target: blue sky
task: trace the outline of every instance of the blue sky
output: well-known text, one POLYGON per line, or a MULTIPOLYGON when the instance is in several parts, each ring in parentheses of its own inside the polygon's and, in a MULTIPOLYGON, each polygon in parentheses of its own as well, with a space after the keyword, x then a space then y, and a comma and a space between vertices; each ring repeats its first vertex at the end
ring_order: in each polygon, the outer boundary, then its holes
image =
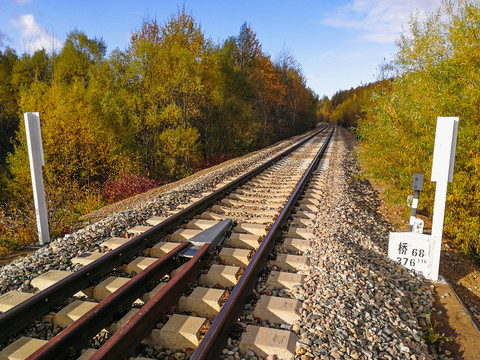
POLYGON ((440 0, 340 0, 336 1, 314 0, 245 0, 241 1, 183 0, 117 0, 113 1, 91 0, 0 0, 0 51, 7 46, 17 49, 17 53, 30 52, 42 47, 50 51, 60 49, 67 33, 74 29, 85 32, 89 37, 104 38, 109 51, 115 48, 125 49, 128 45, 130 34, 139 29, 145 17, 155 18, 161 23, 168 19, 183 3, 201 27, 206 37, 218 43, 233 35, 237 35, 243 22, 249 23, 260 41, 264 51, 274 58, 284 49, 288 49, 301 65, 308 84, 318 95, 331 97, 336 91, 375 81, 378 73, 378 66, 395 52, 394 42, 403 27, 407 27, 410 13, 417 11, 434 11, 440 4, 440 0))

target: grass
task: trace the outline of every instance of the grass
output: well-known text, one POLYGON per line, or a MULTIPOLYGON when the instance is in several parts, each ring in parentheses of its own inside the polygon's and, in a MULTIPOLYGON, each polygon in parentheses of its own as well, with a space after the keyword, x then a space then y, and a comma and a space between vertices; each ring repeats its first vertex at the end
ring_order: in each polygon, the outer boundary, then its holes
POLYGON ((427 321, 429 324, 424 329, 424 335, 423 337, 425 341, 428 346, 437 349, 442 341, 450 341, 450 339, 446 337, 444 336, 446 335, 438 333, 435 328, 440 324, 435 320, 434 319, 432 324, 431 319, 431 314, 427 314, 427 321))

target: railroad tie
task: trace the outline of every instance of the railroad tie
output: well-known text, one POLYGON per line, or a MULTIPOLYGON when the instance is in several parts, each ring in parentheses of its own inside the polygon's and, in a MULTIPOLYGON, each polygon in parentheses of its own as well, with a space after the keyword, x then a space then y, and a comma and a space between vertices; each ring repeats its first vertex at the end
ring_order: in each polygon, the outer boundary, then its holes
POLYGON ((295 287, 299 287, 303 286, 306 276, 301 274, 293 273, 278 271, 271 271, 271 272, 267 280, 267 285, 273 286, 279 289, 292 289, 295 287))
POLYGON ((12 290, 0 296, 0 313, 5 312, 7 311, 26 300, 34 295, 35 294, 22 292, 20 291, 12 290))
POLYGON ((106 254, 102 253, 96 252, 85 252, 80 255, 71 259, 72 264, 79 264, 83 266, 87 265, 99 259, 106 254))
POLYGON ((207 320, 206 318, 182 315, 174 314, 161 329, 153 329, 149 336, 147 336, 142 342, 148 345, 161 345, 169 349, 179 349, 184 350, 189 348, 196 349, 200 340, 203 328, 207 320))
POLYGON ((100 244, 100 248, 105 248, 109 250, 113 250, 125 244, 131 240, 132 239, 127 238, 113 237, 100 244))
POLYGON ((296 299, 284 298, 275 296, 261 295, 260 299, 257 303, 253 313, 254 317, 258 318, 262 321, 268 320, 270 323, 285 324, 292 324, 300 320, 302 306, 302 302, 296 299))
POLYGON ((304 196, 297 202, 300 204, 307 204, 316 206, 318 209, 318 205, 320 204, 320 201, 317 199, 313 197, 308 196, 304 196))
POLYGON ((136 225, 138 226, 134 226, 134 227, 127 230, 127 234, 131 235, 136 237, 153 228, 152 226, 136 225))
POLYGON ((141 300, 144 302, 147 302, 152 298, 159 292, 160 292, 167 283, 165 282, 160 282, 156 287, 149 292, 144 294, 145 295, 141 296, 141 300))
POLYGON ((307 197, 313 198, 318 200, 322 200, 324 197, 323 193, 320 191, 316 190, 312 188, 310 190, 310 188, 304 192, 304 196, 309 196, 307 197))
POLYGON ((188 229, 201 230, 205 230, 217 224, 218 224, 219 221, 215 220, 205 219, 193 219, 187 223, 185 227, 188 229))
MULTIPOLYGON (((31 285, 39 290, 44 290, 49 287, 62 280, 68 276, 69 276, 74 272, 59 270, 51 270, 46 273, 42 274, 31 280, 31 285)), ((77 292, 74 296, 82 297, 85 296, 90 297, 91 288, 86 288, 81 291, 77 292)))
POLYGON ((122 266, 123 269, 126 274, 131 274, 134 272, 138 274, 159 259, 152 257, 137 257, 137 258, 133 260, 133 261, 126 265, 122 266))
POLYGON ((159 242, 152 247, 145 250, 145 253, 152 257, 159 258, 163 256, 175 248, 178 247, 178 243, 174 242, 159 242))
POLYGON ((236 221, 246 223, 262 224, 265 226, 272 223, 272 217, 259 216, 255 216, 253 215, 251 216, 237 216, 235 217, 236 221))
POLYGON ((240 223, 235 227, 234 227, 233 231, 237 233, 243 233, 255 235, 259 236, 263 236, 267 234, 266 228, 264 224, 246 223, 240 223))
POLYGON ((230 287, 236 285, 238 276, 239 278, 241 268, 236 266, 230 266, 213 264, 207 273, 200 275, 199 279, 199 283, 208 286, 213 287, 217 285, 217 284, 223 287, 230 287))
POLYGON ((201 287, 196 287, 192 293, 188 296, 182 296, 179 300, 177 308, 178 312, 193 312, 202 317, 213 318, 217 315, 221 308, 222 299, 224 298, 226 292, 222 289, 217 289, 201 287))
POLYGON ((311 241, 309 240, 294 238, 285 238, 283 243, 280 246, 281 249, 286 252, 302 253, 306 251, 311 248, 311 241))
POLYGON ((301 218, 301 217, 294 216, 292 222, 290 223, 294 226, 301 227, 313 227, 314 225, 314 221, 310 219, 301 218))
POLYGON ((310 212, 316 212, 318 211, 318 207, 315 205, 311 204, 301 203, 297 208, 300 210, 310 212))
POLYGON ((22 337, 3 349, 0 353, 0 360, 21 360, 25 359, 47 343, 47 340, 42 340, 36 339, 29 337, 22 337))
POLYGON ((296 271, 307 270, 310 265, 310 261, 309 257, 287 254, 278 254, 276 260, 271 262, 279 268, 286 271, 296 271))
MULTIPOLYGON (((92 298, 99 302, 103 300, 119 289, 124 285, 129 282, 129 278, 111 276, 106 279, 101 282, 101 283, 94 287, 92 294, 92 298)), ((137 299, 134 303, 139 305, 143 304, 143 301, 137 299)))
POLYGON ((117 321, 112 323, 107 329, 110 333, 114 333, 116 332, 124 326, 139 310, 140 309, 134 308, 133 308, 129 310, 129 312, 120 319, 117 321))
POLYGON ((251 250, 224 247, 220 252, 219 256, 223 264, 243 267, 247 267, 250 261, 251 250))
POLYGON ((314 237, 313 229, 296 227, 291 226, 285 236, 287 237, 305 239, 310 239, 314 237))
POLYGON ((43 290, 72 274, 72 272, 60 270, 51 270, 39 276, 33 279, 32 278, 31 285, 34 287, 38 288, 39 290, 43 290))
POLYGON ((233 247, 237 247, 251 249, 257 249, 259 246, 259 241, 260 237, 256 235, 240 233, 232 233, 231 236, 226 239, 224 243, 228 246, 233 247))
POLYGON ((197 235, 201 233, 204 230, 192 229, 179 229, 174 232, 174 233, 167 237, 168 240, 174 242, 180 243, 184 241, 188 240, 197 235))
POLYGON ((61 327, 66 327, 71 324, 93 308, 97 305, 97 303, 88 301, 75 300, 55 314, 53 318, 53 323, 61 327))
POLYGON ((295 355, 295 348, 297 340, 297 336, 293 333, 289 331, 269 328, 265 328, 252 325, 248 325, 246 330, 239 344, 239 351, 244 354, 249 350, 253 351, 257 356, 265 358, 272 354, 276 354, 278 359, 292 359, 295 355))
POLYGON ((154 216, 146 220, 147 223, 152 226, 155 226, 166 220, 169 217, 161 216, 154 216))
POLYGON ((202 219, 213 220, 217 220, 219 221, 228 218, 227 216, 221 215, 217 213, 206 211, 208 212, 203 212, 200 217, 202 219))
POLYGON ((304 218, 307 219, 314 220, 316 219, 316 215, 314 212, 306 210, 299 210, 293 215, 296 217, 304 218))

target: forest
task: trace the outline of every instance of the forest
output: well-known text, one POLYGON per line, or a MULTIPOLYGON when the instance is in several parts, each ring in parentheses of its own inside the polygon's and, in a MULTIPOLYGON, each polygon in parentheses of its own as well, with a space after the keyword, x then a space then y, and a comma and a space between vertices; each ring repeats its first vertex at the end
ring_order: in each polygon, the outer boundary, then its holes
POLYGON ((0 202, 0 255, 37 240, 34 209, 23 116, 23 112, 40 112, 45 164, 43 171, 51 236, 55 238, 71 231, 82 215, 115 201, 191 174, 197 170, 268 145, 312 128, 317 122, 318 97, 309 89, 299 64, 290 52, 284 50, 274 59, 264 51, 253 29, 245 22, 238 33, 217 44, 208 39, 193 17, 183 7, 162 25, 155 19, 145 19, 138 31, 133 32, 126 50, 115 49, 107 54, 107 45, 102 39, 92 38, 77 29, 69 33, 62 49, 57 53, 48 53, 44 50, 19 55, 9 47, 0 53, 0 202))
POLYGON ((459 125, 453 181, 448 187, 444 231, 466 253, 480 260, 480 59, 480 3, 476 1, 457 0, 444 2, 438 10, 426 17, 414 14, 405 30, 398 39, 396 52, 391 60, 382 65, 379 82, 353 89, 339 92, 330 100, 325 98, 321 100, 321 117, 353 130, 363 144, 362 160, 371 175, 387 185, 389 199, 394 202, 406 204, 407 195, 411 194, 412 175, 419 172, 425 175, 424 188, 420 196, 419 209, 431 219, 436 185, 430 181, 437 116, 459 116, 459 125))

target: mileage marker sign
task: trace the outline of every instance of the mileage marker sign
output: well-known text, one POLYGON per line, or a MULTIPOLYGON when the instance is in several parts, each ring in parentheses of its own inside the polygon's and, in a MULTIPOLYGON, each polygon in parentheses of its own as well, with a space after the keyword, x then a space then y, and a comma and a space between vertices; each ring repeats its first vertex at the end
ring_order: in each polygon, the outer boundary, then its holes
POLYGON ((407 232, 392 232, 390 233, 388 254, 389 258, 406 268, 413 271, 417 274, 421 275, 428 279, 431 279, 433 274, 433 251, 435 241, 433 235, 422 234, 407 232))

